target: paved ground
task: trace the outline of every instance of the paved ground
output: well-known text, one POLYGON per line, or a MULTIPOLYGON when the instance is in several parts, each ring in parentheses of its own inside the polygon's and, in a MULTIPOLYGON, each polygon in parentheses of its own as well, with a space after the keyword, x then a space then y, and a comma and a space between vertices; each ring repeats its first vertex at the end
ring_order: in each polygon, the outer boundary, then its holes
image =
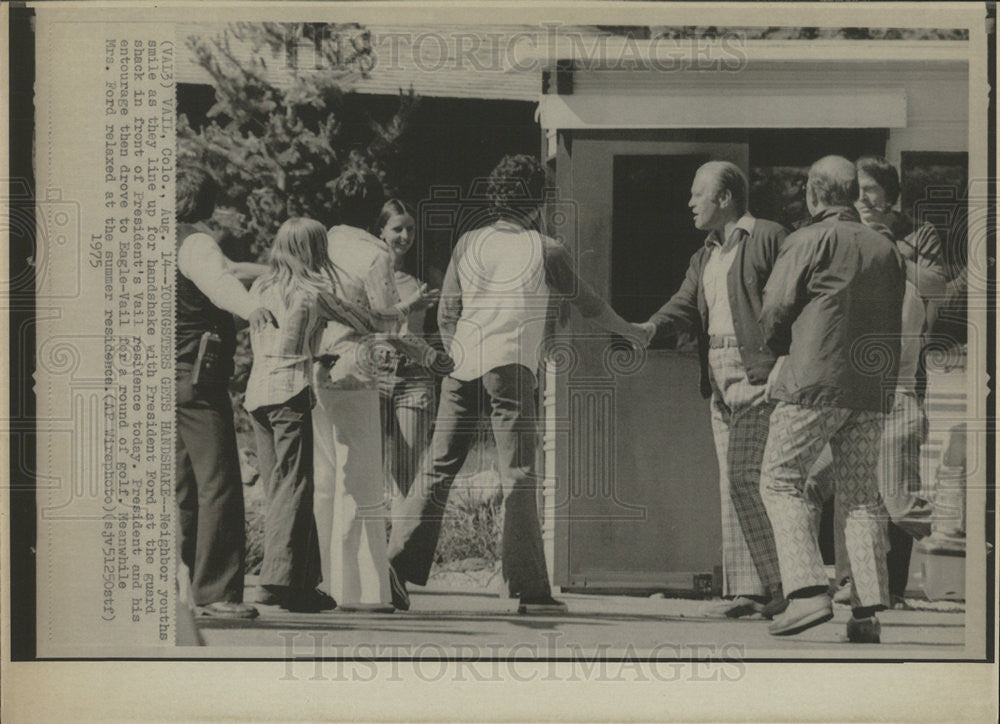
POLYGON ((452 580, 433 582, 428 588, 411 587, 412 610, 390 614, 350 613, 292 614, 275 607, 260 607, 261 615, 254 621, 238 622, 201 619, 197 624, 212 653, 241 657, 267 657, 434 658, 458 656, 474 660, 518 658, 567 658, 584 660, 614 656, 663 658, 721 656, 736 658, 852 658, 935 659, 964 656, 965 617, 960 604, 919 604, 924 610, 883 612, 879 615, 883 628, 881 646, 847 644, 844 627, 849 614, 848 607, 835 607, 835 620, 794 637, 770 637, 765 620, 715 620, 698 615, 703 602, 693 600, 561 593, 570 610, 565 615, 527 616, 516 614, 516 602, 452 580), (237 647, 225 654, 214 647, 237 647))

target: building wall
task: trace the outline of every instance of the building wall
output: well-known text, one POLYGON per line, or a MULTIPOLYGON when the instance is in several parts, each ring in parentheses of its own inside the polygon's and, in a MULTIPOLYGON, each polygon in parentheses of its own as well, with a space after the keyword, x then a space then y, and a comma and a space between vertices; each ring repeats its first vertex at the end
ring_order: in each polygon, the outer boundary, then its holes
MULTIPOLYGON (((653 97, 668 98, 673 93, 685 96, 728 97, 734 99, 731 119, 723 125, 742 126, 738 98, 760 94, 813 95, 819 97, 832 94, 865 95, 866 102, 874 102, 868 93, 881 91, 903 91, 906 99, 906 126, 891 128, 886 152, 889 159, 898 164, 901 150, 963 151, 968 149, 969 96, 967 65, 963 63, 905 64, 881 63, 877 67, 862 63, 843 63, 838 67, 814 67, 801 63, 793 65, 754 64, 750 58, 751 67, 738 71, 695 71, 628 73, 610 70, 573 73, 573 96, 653 97)), ((821 106, 817 104, 817 114, 811 123, 798 123, 798 127, 825 127, 821 106)), ((774 127, 781 127, 780 102, 776 107, 774 127)), ((719 125, 719 118, 705 118, 706 124, 719 125)), ((627 109, 622 108, 623 121, 627 120, 627 109)))

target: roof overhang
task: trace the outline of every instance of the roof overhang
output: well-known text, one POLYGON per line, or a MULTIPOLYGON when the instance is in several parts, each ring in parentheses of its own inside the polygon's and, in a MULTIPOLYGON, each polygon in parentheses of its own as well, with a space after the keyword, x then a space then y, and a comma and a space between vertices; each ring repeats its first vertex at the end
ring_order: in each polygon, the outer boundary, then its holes
POLYGON ((520 63, 551 69, 570 60, 577 68, 597 70, 632 64, 651 69, 733 69, 734 63, 799 63, 806 64, 829 63, 944 63, 969 62, 970 42, 959 40, 743 40, 738 34, 715 38, 670 38, 638 39, 616 36, 567 37, 563 36, 542 37, 536 44, 526 44, 520 51, 520 63))
POLYGON ((812 91, 783 88, 732 88, 725 94, 699 92, 695 89, 686 88, 657 95, 542 95, 539 104, 539 122, 544 129, 657 129, 680 128, 902 128, 907 126, 907 97, 904 87, 898 87, 812 91))

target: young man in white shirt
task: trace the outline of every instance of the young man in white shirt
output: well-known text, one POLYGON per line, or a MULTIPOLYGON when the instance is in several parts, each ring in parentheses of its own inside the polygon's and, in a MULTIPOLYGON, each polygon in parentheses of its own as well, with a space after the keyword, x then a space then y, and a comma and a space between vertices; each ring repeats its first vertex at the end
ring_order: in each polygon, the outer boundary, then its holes
POLYGON ((425 585, 432 564, 450 486, 462 467, 475 439, 482 392, 487 395, 504 495, 504 528, 502 536, 502 571, 510 595, 518 597, 520 613, 564 612, 566 605, 552 598, 544 554, 536 500, 538 481, 534 468, 537 442, 536 417, 536 377, 553 297, 560 296, 573 303, 584 316, 608 332, 639 339, 638 330, 620 317, 575 274, 569 252, 559 243, 537 231, 546 172, 535 158, 523 155, 505 157, 491 174, 488 191, 494 222, 464 234, 457 243, 442 287, 439 322, 442 339, 457 367, 442 383, 441 399, 427 464, 394 518, 389 550, 393 605, 404 610, 410 606, 405 582, 425 585))

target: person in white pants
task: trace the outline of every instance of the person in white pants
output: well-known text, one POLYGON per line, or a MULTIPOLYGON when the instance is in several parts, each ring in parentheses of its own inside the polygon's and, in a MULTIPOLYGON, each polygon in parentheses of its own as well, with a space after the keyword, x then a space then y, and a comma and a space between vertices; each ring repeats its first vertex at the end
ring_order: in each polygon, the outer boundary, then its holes
MULTIPOLYGON (((334 597, 341 610, 392 611, 386 552, 386 523, 388 512, 382 464, 379 401, 371 342, 348 327, 332 321, 324 332, 315 388, 318 400, 313 410, 314 442, 314 512, 320 544, 322 579, 320 588, 334 597)), ((334 188, 343 223, 329 229, 329 256, 337 275, 338 293, 343 299, 370 310, 384 332, 394 335, 411 312, 431 305, 437 296, 422 286, 412 297, 402 302, 394 282, 392 254, 387 244, 362 229, 373 221, 385 200, 380 181, 371 173, 352 171, 341 176, 334 188)), ((442 361, 431 347, 414 339, 410 357, 427 365, 442 361)))

